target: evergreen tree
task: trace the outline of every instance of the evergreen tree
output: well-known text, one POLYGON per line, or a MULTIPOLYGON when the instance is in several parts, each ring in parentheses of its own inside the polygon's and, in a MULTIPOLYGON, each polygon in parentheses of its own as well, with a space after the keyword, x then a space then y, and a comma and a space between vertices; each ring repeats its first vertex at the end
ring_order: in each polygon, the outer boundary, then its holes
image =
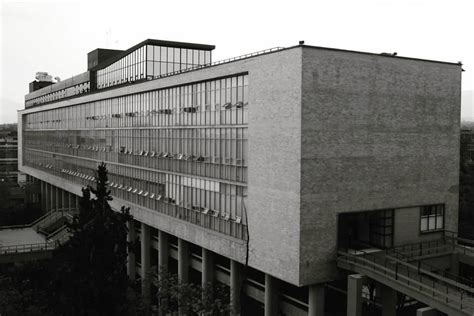
POLYGON ((89 187, 82 190, 83 194, 79 204, 79 213, 70 226, 71 238, 62 251, 63 260, 53 287, 56 291, 58 301, 59 313, 66 315, 128 315, 127 294, 130 285, 126 271, 127 247, 127 223, 132 218, 127 208, 122 207, 120 212, 113 211, 109 204, 112 199, 110 192, 107 188, 108 179, 106 166, 103 162, 98 167, 95 179, 95 188, 89 187))

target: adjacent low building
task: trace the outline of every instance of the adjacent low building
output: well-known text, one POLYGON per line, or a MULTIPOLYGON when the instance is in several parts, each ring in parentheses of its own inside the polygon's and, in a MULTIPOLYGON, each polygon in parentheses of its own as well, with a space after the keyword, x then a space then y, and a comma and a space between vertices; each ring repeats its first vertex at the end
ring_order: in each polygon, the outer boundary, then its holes
MULTIPOLYGON (((183 281, 220 282, 229 286, 234 310, 247 315, 276 315, 279 311, 287 315, 323 315, 327 285, 345 276, 336 263, 338 249, 360 249, 360 244, 382 249, 439 239, 445 230, 457 231, 461 68, 459 64, 302 45, 273 49, 220 62, 211 62, 212 45, 147 40, 124 51, 98 49, 89 54, 88 72, 34 91, 25 96, 25 109, 19 112, 19 169, 40 184, 44 210, 76 204, 82 187, 93 184, 97 163, 107 162, 113 207, 129 206, 134 217, 129 234, 130 240, 140 238, 141 253, 129 257, 128 269, 130 277, 143 276, 153 265, 177 273, 183 281)), ((144 283, 144 294, 151 295, 144 283)))

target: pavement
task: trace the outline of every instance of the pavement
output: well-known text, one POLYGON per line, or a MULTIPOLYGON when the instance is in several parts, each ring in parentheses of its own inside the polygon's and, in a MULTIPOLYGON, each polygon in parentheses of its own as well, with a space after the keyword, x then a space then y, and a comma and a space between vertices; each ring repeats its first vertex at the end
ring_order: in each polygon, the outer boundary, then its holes
POLYGON ((7 229, 0 229, 0 247, 16 245, 33 244, 46 242, 46 238, 42 235, 37 233, 34 229, 30 227, 25 228, 7 229))

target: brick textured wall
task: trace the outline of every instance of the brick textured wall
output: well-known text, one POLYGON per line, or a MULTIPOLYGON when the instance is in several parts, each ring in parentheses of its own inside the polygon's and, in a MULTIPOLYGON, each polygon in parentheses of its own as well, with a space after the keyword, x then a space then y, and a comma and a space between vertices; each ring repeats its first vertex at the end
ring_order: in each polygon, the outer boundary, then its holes
MULTIPOLYGON (((329 279, 334 273, 334 263, 337 239, 337 213, 362 211, 446 202, 446 228, 457 230, 460 98, 460 67, 456 65, 312 48, 303 48, 303 69, 301 187, 301 233, 300 282, 304 284, 329 279)), ((418 220, 412 224, 418 226, 418 220)))

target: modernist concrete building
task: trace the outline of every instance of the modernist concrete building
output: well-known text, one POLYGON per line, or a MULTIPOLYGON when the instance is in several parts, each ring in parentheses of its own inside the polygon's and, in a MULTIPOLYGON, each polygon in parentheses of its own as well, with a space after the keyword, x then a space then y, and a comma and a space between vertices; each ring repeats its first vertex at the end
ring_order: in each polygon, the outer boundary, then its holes
MULTIPOLYGON (((359 316, 367 280, 376 282, 385 315, 395 315, 397 291, 446 313, 465 315, 470 302, 463 298, 464 308, 459 308, 456 298, 424 292, 425 287, 434 292, 438 283, 427 286, 422 274, 456 270, 450 265, 428 270, 420 265, 409 276, 412 264, 398 256, 410 244, 418 245, 422 257, 425 244, 446 240, 445 231, 457 232, 461 68, 459 64, 301 45, 275 49, 214 63, 210 55, 215 46, 154 40, 147 40, 124 51, 100 49, 89 53, 88 72, 28 93, 25 98, 25 109, 19 112, 19 169, 41 183, 44 210, 76 204, 83 185, 92 184, 97 163, 107 162, 113 208, 130 207, 135 220, 130 227, 130 239, 140 238, 141 255, 130 255, 128 265, 130 277, 141 276, 153 266, 178 273, 181 280, 197 282, 220 282, 230 287, 234 312, 249 315, 323 315, 335 307, 324 303, 334 289, 347 294, 347 312, 359 316)), ((468 287, 443 278, 438 282, 468 287)), ((154 299, 151 290, 144 285, 144 293, 154 299)))

